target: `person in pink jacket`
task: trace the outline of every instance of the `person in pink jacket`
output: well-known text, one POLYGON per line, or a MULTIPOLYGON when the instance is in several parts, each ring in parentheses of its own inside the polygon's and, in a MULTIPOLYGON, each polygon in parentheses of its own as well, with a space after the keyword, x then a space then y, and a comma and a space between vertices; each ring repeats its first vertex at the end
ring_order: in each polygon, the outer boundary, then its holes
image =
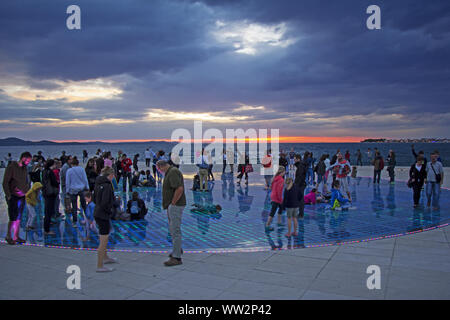
POLYGON ((323 198, 319 196, 317 196, 317 189, 313 188, 308 194, 304 196, 304 201, 305 205, 308 204, 313 204, 313 205, 317 203, 323 202, 323 198))
POLYGON ((266 230, 269 231, 275 230, 271 226, 272 221, 275 214, 278 208, 278 224, 281 224, 281 217, 283 209, 282 207, 283 199, 284 179, 285 171, 284 167, 280 166, 277 172, 272 181, 271 186, 271 195, 270 195, 272 206, 270 214, 266 226, 266 230))

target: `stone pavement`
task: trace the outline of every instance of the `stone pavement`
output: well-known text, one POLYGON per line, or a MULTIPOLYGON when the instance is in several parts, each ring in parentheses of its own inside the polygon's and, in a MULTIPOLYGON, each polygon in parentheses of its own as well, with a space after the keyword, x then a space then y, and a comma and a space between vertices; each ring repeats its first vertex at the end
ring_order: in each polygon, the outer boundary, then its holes
POLYGON ((450 226, 402 237, 337 246, 251 253, 209 254, 185 254, 183 265, 169 268, 161 265, 166 259, 165 255, 137 253, 113 253, 119 260, 114 273, 96 274, 96 252, 23 246, 10 246, 0 243, 0 299, 214 299, 384 299, 450 299, 450 226), (69 265, 78 265, 81 269, 81 290, 69 290, 66 286, 67 275, 66 270, 69 265), (369 276, 366 272, 368 265, 378 265, 381 269, 381 289, 369 290, 365 284, 369 276))

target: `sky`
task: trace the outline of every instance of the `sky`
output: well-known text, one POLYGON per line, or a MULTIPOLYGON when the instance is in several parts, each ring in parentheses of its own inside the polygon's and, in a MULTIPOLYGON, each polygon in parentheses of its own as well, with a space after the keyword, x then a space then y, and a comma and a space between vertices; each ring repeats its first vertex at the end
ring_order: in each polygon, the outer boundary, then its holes
POLYGON ((15 137, 30 140, 78 141, 83 140, 136 140, 169 139, 174 129, 183 128, 193 132, 194 120, 202 120, 204 129, 279 129, 282 136, 304 141, 358 141, 363 138, 407 138, 432 137, 449 138, 450 104, 450 1, 405 1, 357 0, 353 1, 251 0, 137 0, 119 1, 89 0, 26 0, 0 0, 0 138, 15 137), (66 27, 67 7, 74 4, 81 8, 81 30, 70 30, 66 27), (370 30, 366 27, 367 7, 374 4, 381 8, 381 30, 370 30))

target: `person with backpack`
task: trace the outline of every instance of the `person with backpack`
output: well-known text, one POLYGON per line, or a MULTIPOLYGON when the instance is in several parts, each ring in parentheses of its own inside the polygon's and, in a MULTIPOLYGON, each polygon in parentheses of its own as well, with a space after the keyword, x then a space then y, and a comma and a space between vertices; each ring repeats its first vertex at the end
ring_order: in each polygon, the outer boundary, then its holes
POLYGON ((144 218, 148 211, 143 200, 139 198, 139 193, 135 191, 132 195, 132 199, 129 200, 127 204, 127 213, 130 214, 130 221, 139 220, 145 219, 144 218))
POLYGON ((319 160, 318 164, 316 165, 314 170, 317 175, 316 189, 318 190, 322 190, 322 194, 327 192, 327 187, 325 178, 326 168, 325 160, 327 155, 323 154, 319 160), (318 188, 322 183, 322 189, 318 188))
POLYGON ((374 167, 374 171, 373 182, 375 184, 380 184, 381 173, 384 168, 384 161, 379 151, 378 150, 375 154, 375 157, 372 163, 374 167))

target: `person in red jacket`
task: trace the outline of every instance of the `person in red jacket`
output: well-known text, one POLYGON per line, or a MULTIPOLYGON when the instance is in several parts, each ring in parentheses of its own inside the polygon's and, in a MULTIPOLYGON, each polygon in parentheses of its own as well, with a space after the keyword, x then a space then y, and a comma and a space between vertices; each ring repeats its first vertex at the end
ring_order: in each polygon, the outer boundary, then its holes
POLYGON ((123 185, 123 190, 124 194, 126 191, 126 187, 127 181, 128 179, 129 191, 130 192, 132 192, 132 176, 131 167, 133 164, 131 160, 132 159, 127 158, 127 154, 123 154, 122 157, 121 165, 122 169, 123 185))
POLYGON ((270 214, 266 226, 266 231, 272 231, 273 227, 271 225, 273 218, 278 208, 278 224, 281 224, 281 217, 283 209, 282 207, 283 199, 284 178, 285 172, 285 167, 280 166, 275 176, 272 181, 271 186, 271 195, 270 195, 272 206, 270 214))

